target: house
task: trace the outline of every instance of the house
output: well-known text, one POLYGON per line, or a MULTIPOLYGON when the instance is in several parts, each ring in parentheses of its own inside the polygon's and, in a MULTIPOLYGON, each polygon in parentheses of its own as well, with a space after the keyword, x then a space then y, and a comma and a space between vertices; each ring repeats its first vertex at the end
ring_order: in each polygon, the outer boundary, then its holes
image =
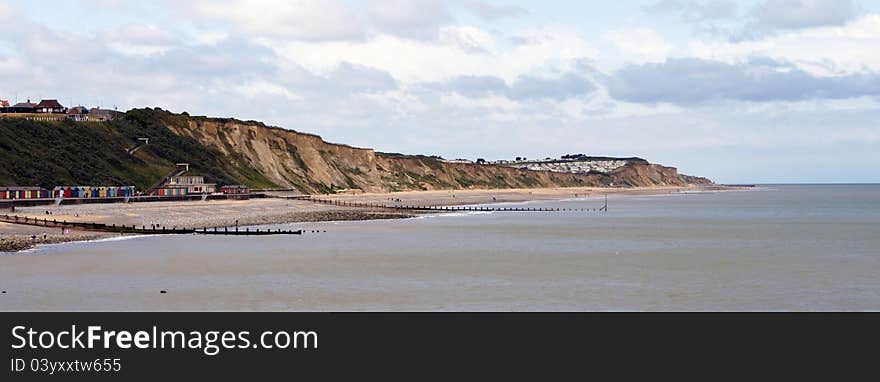
POLYGON ((187 194, 210 194, 216 192, 216 184, 210 183, 205 183, 203 176, 174 176, 169 178, 164 187, 183 187, 187 188, 187 194))
POLYGON ((66 110, 57 100, 51 99, 41 100, 41 102, 35 106, 35 113, 58 114, 62 114, 66 112, 66 110))
POLYGON ((9 111, 10 104, 9 103, 7 100, 0 100, 0 113, 8 113, 9 111))
POLYGON ((243 185, 227 185, 220 188, 220 192, 227 195, 234 195, 249 194, 250 190, 247 186, 243 185))
POLYGON ((34 113, 37 105, 33 103, 32 104, 28 98, 27 102, 18 103, 12 106, 7 109, 9 113, 34 113))
POLYGON ((68 118, 77 121, 89 121, 89 109, 82 106, 77 106, 71 108, 67 110, 66 114, 68 118))

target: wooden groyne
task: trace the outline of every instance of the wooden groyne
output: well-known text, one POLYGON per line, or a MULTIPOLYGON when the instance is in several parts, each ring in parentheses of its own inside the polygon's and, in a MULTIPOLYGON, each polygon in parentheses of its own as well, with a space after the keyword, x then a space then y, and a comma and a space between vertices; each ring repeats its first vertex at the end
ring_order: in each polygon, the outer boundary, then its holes
POLYGON ((242 228, 237 227, 191 228, 192 229, 174 227, 170 228, 163 226, 135 226, 82 222, 73 222, 32 218, 24 216, 8 215, 0 215, 0 222, 50 228, 67 228, 88 231, 127 234, 156 235, 161 234, 191 234, 214 235, 247 236, 292 235, 303 235, 303 230, 259 229, 242 228))
POLYGON ((302 198, 297 199, 310 201, 316 203, 338 206, 385 210, 412 211, 435 212, 607 212, 608 208, 607 197, 603 206, 594 208, 536 208, 514 207, 471 206, 432 206, 410 205, 390 205, 370 203, 364 203, 308 197, 302 198))

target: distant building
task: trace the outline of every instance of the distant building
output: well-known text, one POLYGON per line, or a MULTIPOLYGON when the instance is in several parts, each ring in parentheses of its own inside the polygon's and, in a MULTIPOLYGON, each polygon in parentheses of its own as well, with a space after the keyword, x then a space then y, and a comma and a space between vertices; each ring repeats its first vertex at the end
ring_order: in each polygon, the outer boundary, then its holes
POLYGON ((35 113, 58 114, 62 114, 66 112, 66 110, 57 100, 51 99, 41 100, 41 102, 35 106, 35 113))
POLYGON ((10 105, 8 101, 6 100, 0 100, 0 108, 6 108, 10 107, 10 105))
POLYGON ((36 104, 30 102, 28 99, 27 102, 18 103, 8 108, 8 112, 13 113, 34 113, 36 109, 36 104))
POLYGON ((203 176, 173 176, 169 178, 164 187, 167 188, 186 188, 186 194, 208 194, 216 192, 216 184, 210 183, 205 183, 203 176))
POLYGON ((234 195, 249 194, 250 190, 247 186, 243 185, 227 185, 220 188, 220 192, 224 194, 230 195, 234 195))
POLYGON ((75 121, 89 121, 89 109, 82 106, 77 106, 71 108, 67 110, 67 117, 75 121))

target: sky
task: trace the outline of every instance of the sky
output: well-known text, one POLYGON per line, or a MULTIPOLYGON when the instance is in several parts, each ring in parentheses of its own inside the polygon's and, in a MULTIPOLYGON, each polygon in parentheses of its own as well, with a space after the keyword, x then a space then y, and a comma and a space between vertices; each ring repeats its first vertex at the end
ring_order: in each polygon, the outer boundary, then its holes
POLYGON ((156 0, 151 2, 110 0, 20 1, 0 0, 0 99, 18 101, 56 98, 63 104, 116 108, 155 107, 198 115, 239 118, 321 135, 325 140, 383 151, 475 159, 544 158, 576 153, 618 156, 637 156, 724 183, 880 182, 880 2, 864 0, 645 0, 641 1, 343 0, 156 0))

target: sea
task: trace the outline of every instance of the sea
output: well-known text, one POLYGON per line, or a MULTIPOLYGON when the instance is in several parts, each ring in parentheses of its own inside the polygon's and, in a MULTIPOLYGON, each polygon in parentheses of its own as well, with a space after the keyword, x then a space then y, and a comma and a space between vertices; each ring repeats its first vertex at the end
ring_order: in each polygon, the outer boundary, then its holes
POLYGON ((503 207, 591 209, 587 212, 480 212, 440 214, 401 220, 286 224, 260 227, 307 230, 303 236, 239 237, 186 235, 172 236, 122 237, 93 242, 56 244, 0 257, 0 310, 13 311, 593 311, 880 311, 880 185, 762 185, 743 191, 693 192, 646 196, 610 196, 608 212, 592 212, 605 203, 602 195, 564 200, 499 204, 503 207))

